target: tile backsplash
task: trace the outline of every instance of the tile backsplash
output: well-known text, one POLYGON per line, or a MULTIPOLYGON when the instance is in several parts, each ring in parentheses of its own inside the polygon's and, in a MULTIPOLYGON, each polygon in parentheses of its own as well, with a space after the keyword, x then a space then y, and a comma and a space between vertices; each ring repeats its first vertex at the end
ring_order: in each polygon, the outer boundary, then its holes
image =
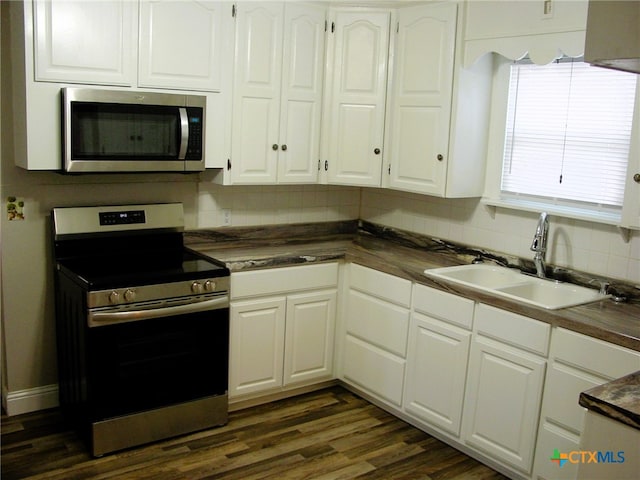
MULTIPOLYGON (((362 189, 360 219, 471 246, 532 259, 530 248, 539 214, 483 206, 479 199, 446 199, 385 190, 362 189)), ((640 284, 640 232, 634 231, 627 243, 617 227, 558 217, 550 216, 550 225, 547 260, 550 264, 640 284)))
POLYGON ((220 186, 215 184, 201 183, 198 186, 198 228, 211 228, 225 225, 224 211, 229 210, 231 226, 241 226, 314 222, 335 221, 355 219, 359 218, 360 196, 360 188, 348 187, 317 185, 265 186, 220 186))
MULTIPOLYGON (((197 228, 210 228, 224 226, 224 210, 229 210, 232 226, 242 226, 347 220, 360 218, 367 221, 471 246, 531 259, 534 254, 529 250, 539 214, 483 206, 479 199, 446 199, 382 189, 316 185, 266 186, 222 186, 206 183, 198 183, 197 228)), ((551 216, 547 262, 554 265, 640 284, 640 232, 633 232, 628 243, 616 227, 551 216)))

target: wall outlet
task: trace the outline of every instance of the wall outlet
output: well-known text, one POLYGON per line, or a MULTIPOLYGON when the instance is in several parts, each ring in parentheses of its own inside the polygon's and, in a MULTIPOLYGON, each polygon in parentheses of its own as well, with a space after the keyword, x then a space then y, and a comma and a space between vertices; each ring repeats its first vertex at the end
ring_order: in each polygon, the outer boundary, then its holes
POLYGON ((232 222, 231 215, 231 209, 222 209, 223 225, 224 226, 231 226, 232 222))

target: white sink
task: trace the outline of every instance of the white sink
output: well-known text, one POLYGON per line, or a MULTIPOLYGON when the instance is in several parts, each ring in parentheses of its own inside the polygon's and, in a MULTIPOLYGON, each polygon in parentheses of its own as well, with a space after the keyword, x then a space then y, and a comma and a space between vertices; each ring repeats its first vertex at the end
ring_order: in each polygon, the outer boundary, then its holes
POLYGON ((424 274, 428 277, 445 280, 479 290, 548 309, 559 309, 599 301, 610 296, 602 294, 596 290, 568 283, 528 276, 523 274, 518 270, 494 265, 478 264, 457 266, 424 270, 424 274))

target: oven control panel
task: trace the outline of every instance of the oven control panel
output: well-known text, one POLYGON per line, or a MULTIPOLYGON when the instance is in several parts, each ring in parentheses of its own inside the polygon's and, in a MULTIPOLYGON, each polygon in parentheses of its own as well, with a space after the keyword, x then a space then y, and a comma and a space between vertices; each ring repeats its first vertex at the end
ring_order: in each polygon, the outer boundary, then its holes
POLYGON ((118 225, 141 224, 145 224, 145 210, 132 210, 130 211, 115 211, 99 212, 99 221, 100 225, 118 225))
POLYGON ((141 286, 134 286, 89 292, 88 296, 89 308, 100 308, 127 305, 143 302, 156 302, 161 300, 191 297, 195 300, 200 296, 223 295, 228 294, 230 286, 230 277, 219 277, 214 279, 202 279, 141 286))

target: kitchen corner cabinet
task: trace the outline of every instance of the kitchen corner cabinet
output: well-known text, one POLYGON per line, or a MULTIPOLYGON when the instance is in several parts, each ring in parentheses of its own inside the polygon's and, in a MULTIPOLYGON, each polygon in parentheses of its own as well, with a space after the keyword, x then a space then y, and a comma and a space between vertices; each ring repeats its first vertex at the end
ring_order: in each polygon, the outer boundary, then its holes
POLYGON ((407 349, 407 338, 409 323, 409 310, 411 299, 411 282, 397 277, 355 264, 350 264, 348 271, 348 282, 342 356, 340 375, 343 380, 377 397, 387 403, 399 408, 402 404, 402 399, 407 349))
POLYGON ((136 57, 138 22, 138 3, 127 0, 114 0, 107 2, 37 0, 33 2, 34 16, 33 28, 35 52, 35 80, 39 81, 134 86, 136 81, 136 57))
POLYGON ((470 350, 467 388, 465 396, 463 426, 463 439, 466 444, 527 475, 531 473, 548 350, 551 325, 482 304, 477 304, 474 316, 474 332, 470 350))
POLYGON ((328 45, 327 87, 331 100, 325 107, 327 139, 327 156, 324 162, 328 183, 367 186, 380 186, 382 162, 384 151, 385 101, 386 97, 389 47, 389 32, 392 12, 388 10, 347 8, 332 10, 330 14, 330 31, 328 45))
POLYGON ((284 388, 311 384, 333 378, 333 351, 338 273, 338 265, 333 263, 231 273, 229 395, 232 401, 245 395, 277 392, 284 388))
POLYGON ((403 400, 404 410, 409 414, 458 438, 460 431, 464 396, 474 308, 474 301, 420 285, 413 285, 413 309, 410 321, 405 391, 403 400))
POLYGON ((562 452, 567 452, 581 450, 581 440, 584 430, 586 409, 579 405, 578 399, 581 392, 636 371, 640 369, 640 353, 600 340, 561 328, 555 328, 552 334, 549 363, 546 376, 534 466, 533 478, 537 480, 576 480, 578 473, 578 465, 568 462, 561 468, 550 459, 556 449, 562 452))
POLYGON ((230 173, 225 183, 244 184, 313 183, 317 182, 320 142, 320 130, 324 68, 326 8, 320 6, 291 3, 241 2, 237 5, 236 20, 236 58, 233 103, 231 157, 228 166, 230 173))
POLYGON ((462 68, 462 51, 456 48, 457 43, 461 44, 461 30, 457 26, 463 15, 462 8, 452 2, 398 9, 395 36, 393 79, 389 94, 388 139, 384 162, 386 169, 383 186, 401 190, 444 197, 460 197, 481 196, 484 182, 484 171, 491 82, 491 59, 486 57, 467 69, 462 68))

